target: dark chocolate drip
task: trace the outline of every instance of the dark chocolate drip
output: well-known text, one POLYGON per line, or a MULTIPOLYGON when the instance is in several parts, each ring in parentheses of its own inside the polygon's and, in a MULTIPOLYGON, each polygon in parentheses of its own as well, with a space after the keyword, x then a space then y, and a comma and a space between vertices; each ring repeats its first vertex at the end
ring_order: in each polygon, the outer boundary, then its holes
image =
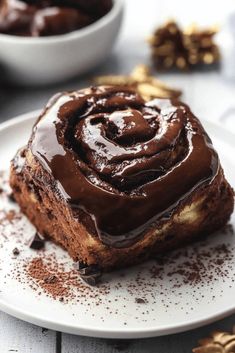
POLYGON ((89 0, 90 6, 85 5, 89 2, 82 0, 2 0, 0 3, 0 32, 14 35, 29 36, 46 36, 64 34, 84 27, 92 23, 106 14, 112 8, 112 0, 89 0))
POLYGON ((193 115, 187 106, 179 102, 162 99, 157 99, 146 103, 134 92, 125 88, 98 87, 60 95, 51 102, 35 126, 30 144, 32 153, 56 181, 60 193, 71 205, 74 210, 80 209, 90 216, 94 223, 98 235, 104 243, 115 247, 128 246, 137 240, 145 230, 160 218, 173 212, 175 207, 196 188, 212 181, 218 171, 219 160, 210 140, 199 122, 193 115))

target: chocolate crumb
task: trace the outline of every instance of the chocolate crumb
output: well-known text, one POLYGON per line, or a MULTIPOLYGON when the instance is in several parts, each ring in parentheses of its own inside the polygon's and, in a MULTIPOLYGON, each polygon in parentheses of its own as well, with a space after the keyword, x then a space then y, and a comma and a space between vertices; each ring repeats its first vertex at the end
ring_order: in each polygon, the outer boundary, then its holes
POLYGON ((48 276, 48 277, 44 279, 44 283, 49 283, 47 284, 55 283, 58 281, 57 277, 55 275, 52 275, 48 276))
POLYGON ((30 241, 29 246, 30 248, 35 250, 39 250, 43 248, 44 248, 45 242, 43 237, 37 232, 36 232, 34 236, 30 241))
POLYGON ((135 302, 139 304, 145 304, 146 302, 146 300, 142 298, 135 298, 135 302))
POLYGON ((13 210, 11 210, 7 212, 5 216, 5 219, 10 222, 13 222, 17 217, 17 215, 15 211, 13 210))
POLYGON ((13 255, 18 256, 20 253, 19 249, 17 247, 12 250, 13 255))

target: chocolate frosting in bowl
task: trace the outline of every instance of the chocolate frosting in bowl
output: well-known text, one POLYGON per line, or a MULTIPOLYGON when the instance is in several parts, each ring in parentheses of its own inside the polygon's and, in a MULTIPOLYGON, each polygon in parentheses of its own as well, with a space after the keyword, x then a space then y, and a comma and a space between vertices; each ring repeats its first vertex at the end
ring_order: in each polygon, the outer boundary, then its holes
POLYGON ((0 32, 13 35, 38 37, 43 36, 57 35, 67 33, 84 27, 94 22, 109 12, 112 7, 112 0, 91 0, 87 1, 81 0, 2 0, 0 3, 0 32))
POLYGON ((144 231, 162 217, 168 217, 180 203, 195 189, 211 182, 218 172, 219 160, 210 140, 199 121, 185 104, 167 99, 155 99, 146 103, 136 92, 126 88, 108 87, 102 86, 58 95, 53 98, 35 125, 29 146, 34 156, 55 181, 60 194, 71 206, 73 210, 80 209, 92 219, 97 234, 103 243, 115 247, 125 247, 136 242, 144 231))

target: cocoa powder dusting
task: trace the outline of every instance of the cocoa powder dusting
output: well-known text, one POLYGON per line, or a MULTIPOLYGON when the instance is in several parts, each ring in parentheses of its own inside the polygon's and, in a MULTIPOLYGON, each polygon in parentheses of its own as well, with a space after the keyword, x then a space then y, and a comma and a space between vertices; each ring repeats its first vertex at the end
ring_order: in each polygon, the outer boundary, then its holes
POLYGON ((203 247, 198 253, 197 244, 191 246, 190 250, 187 248, 176 251, 161 257, 160 260, 161 264, 159 267, 159 259, 156 260, 157 265, 153 266, 151 270, 152 277, 156 278, 160 275, 164 267, 169 267, 169 265, 175 269, 167 272, 167 276, 170 277, 178 276, 180 279, 176 286, 187 284, 194 286, 209 280, 215 280, 218 278, 222 278, 228 276, 222 265, 232 260, 233 256, 233 249, 230 249, 228 244, 221 244, 204 250, 203 247), (182 259, 181 263, 178 259, 182 259))
POLYGON ((51 268, 48 268, 43 261, 42 258, 34 258, 29 264, 27 269, 27 273, 30 277, 36 281, 38 285, 48 293, 55 299, 59 297, 63 297, 68 296, 68 288, 66 288, 64 280, 65 274, 61 272, 57 273, 56 273, 55 269, 51 268))
POLYGON ((38 293, 42 290, 47 295, 64 303, 74 301, 86 298, 97 299, 98 304, 100 299, 98 293, 102 295, 108 294, 110 289, 109 285, 103 284, 93 289, 81 280, 79 272, 71 266, 72 268, 66 269, 63 263, 59 263, 54 254, 44 254, 23 263, 24 271, 28 280, 30 287, 38 293))

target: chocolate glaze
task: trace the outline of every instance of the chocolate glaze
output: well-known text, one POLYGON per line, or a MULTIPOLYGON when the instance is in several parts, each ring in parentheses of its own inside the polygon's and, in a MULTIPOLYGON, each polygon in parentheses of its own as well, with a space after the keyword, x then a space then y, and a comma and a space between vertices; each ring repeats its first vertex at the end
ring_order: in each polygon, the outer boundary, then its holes
POLYGON ((51 101, 35 126, 29 145, 34 156, 55 181, 60 194, 71 206, 73 210, 80 209, 90 216, 94 223, 98 235, 103 243, 116 247, 128 246, 133 243, 160 218, 169 216, 179 204, 183 200, 195 189, 211 182, 218 172, 219 160, 210 140, 200 123, 187 106, 179 102, 166 99, 156 99, 147 103, 136 93, 126 88, 100 87, 58 95, 51 101))
POLYGON ((112 8, 112 0, 89 0, 88 2, 83 0, 12 0, 2 0, 0 3, 0 32, 9 34, 25 36, 46 36, 62 34, 76 30, 86 26, 92 23, 107 13, 112 8))

